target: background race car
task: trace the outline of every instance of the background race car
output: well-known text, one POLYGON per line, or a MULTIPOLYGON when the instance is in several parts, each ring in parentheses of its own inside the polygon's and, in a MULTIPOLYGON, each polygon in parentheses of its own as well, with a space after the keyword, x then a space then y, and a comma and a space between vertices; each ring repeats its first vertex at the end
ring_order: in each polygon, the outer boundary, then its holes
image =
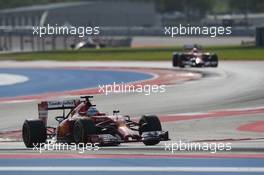
POLYGON ((203 52, 201 46, 195 45, 191 46, 184 46, 184 51, 183 53, 179 52, 174 52, 173 54, 172 63, 174 67, 179 67, 184 68, 185 66, 196 67, 217 67, 218 65, 218 57, 216 54, 207 52, 203 52))

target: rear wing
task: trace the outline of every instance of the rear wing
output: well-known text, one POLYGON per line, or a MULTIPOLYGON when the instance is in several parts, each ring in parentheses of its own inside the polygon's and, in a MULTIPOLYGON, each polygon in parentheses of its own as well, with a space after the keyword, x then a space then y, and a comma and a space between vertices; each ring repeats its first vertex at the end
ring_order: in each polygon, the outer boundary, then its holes
POLYGON ((183 50, 187 50, 185 51, 192 50, 193 48, 197 48, 198 50, 202 50, 202 46, 197 44, 192 44, 190 45, 185 45, 183 46, 183 50))
POLYGON ((53 101, 43 101, 38 104, 38 111, 39 119, 42 120, 47 126, 48 112, 50 110, 59 110, 72 109, 80 103, 82 101, 79 99, 74 99, 72 100, 53 101))
POLYGON ((43 101, 38 104, 38 111, 39 119, 42 120, 47 126, 48 112, 50 110, 63 110, 64 115, 65 113, 65 109, 73 109, 79 104, 83 101, 90 101, 90 98, 93 98, 93 96, 81 96, 80 98, 76 99, 63 100, 49 101, 43 101))
POLYGON ((42 109, 49 110, 69 109, 72 109, 73 108, 78 104, 80 103, 80 99, 74 99, 72 100, 53 101, 43 101, 37 105, 42 109))

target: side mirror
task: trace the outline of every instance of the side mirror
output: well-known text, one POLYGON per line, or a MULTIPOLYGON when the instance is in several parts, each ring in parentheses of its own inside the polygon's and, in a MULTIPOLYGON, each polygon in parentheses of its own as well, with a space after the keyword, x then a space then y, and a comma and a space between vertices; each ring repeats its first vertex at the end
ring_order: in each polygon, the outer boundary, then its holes
POLYGON ((129 115, 125 115, 124 118, 126 118, 127 121, 131 121, 131 119, 129 115))
POLYGON ((114 110, 113 113, 113 115, 120 113, 120 111, 118 110, 114 110))
POLYGON ((56 116, 55 119, 57 121, 60 123, 65 119, 63 116, 56 116))

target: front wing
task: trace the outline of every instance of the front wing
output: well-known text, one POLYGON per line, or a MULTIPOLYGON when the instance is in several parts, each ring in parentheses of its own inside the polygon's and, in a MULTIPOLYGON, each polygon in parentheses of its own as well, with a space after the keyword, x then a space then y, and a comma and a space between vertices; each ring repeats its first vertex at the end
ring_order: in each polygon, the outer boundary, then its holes
POLYGON ((101 145, 118 145, 121 143, 137 142, 158 140, 161 141, 165 141, 169 140, 169 136, 168 131, 151 131, 149 132, 143 132, 140 138, 141 139, 133 139, 126 141, 122 139, 117 135, 105 134, 101 134, 89 136, 92 143, 98 143, 101 145))

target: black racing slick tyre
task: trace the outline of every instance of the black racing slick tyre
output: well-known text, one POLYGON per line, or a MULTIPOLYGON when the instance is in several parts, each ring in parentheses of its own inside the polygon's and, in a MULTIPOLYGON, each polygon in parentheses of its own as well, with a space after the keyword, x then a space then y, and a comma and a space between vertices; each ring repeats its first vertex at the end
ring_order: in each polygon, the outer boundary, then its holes
POLYGON ((183 61, 185 58, 185 56, 181 54, 181 55, 178 56, 178 63, 177 63, 180 68, 184 68, 185 66, 183 62, 183 61))
POLYGON ((184 68, 185 66, 183 62, 184 56, 183 54, 179 53, 175 53, 174 52, 172 61, 173 67, 177 67, 184 68))
POLYGON ((178 67, 178 63, 179 55, 178 53, 174 53, 173 55, 172 62, 173 67, 178 67))
MULTIPOLYGON (((144 117, 143 115, 139 121, 139 133, 141 136, 143 132, 158 131, 162 131, 162 127, 160 121, 158 117, 154 115, 150 115, 148 116, 144 115, 144 117)), ((155 145, 159 143, 161 141, 159 140, 147 140, 142 142, 146 145, 155 145)))
POLYGON ((218 57, 216 54, 213 54, 211 57, 211 61, 213 62, 217 62, 211 66, 213 67, 218 67, 218 60, 219 62, 218 57))
POLYGON ((41 120, 25 120, 22 129, 22 135, 23 141, 26 147, 31 148, 35 147, 36 146, 41 146, 41 144, 46 142, 47 136, 46 128, 44 122, 41 120))
POLYGON ((94 123, 93 120, 89 119, 79 119, 75 121, 73 131, 74 140, 76 144, 83 143, 87 143, 91 140, 89 140, 89 135, 93 135, 96 134, 96 128, 94 123))

